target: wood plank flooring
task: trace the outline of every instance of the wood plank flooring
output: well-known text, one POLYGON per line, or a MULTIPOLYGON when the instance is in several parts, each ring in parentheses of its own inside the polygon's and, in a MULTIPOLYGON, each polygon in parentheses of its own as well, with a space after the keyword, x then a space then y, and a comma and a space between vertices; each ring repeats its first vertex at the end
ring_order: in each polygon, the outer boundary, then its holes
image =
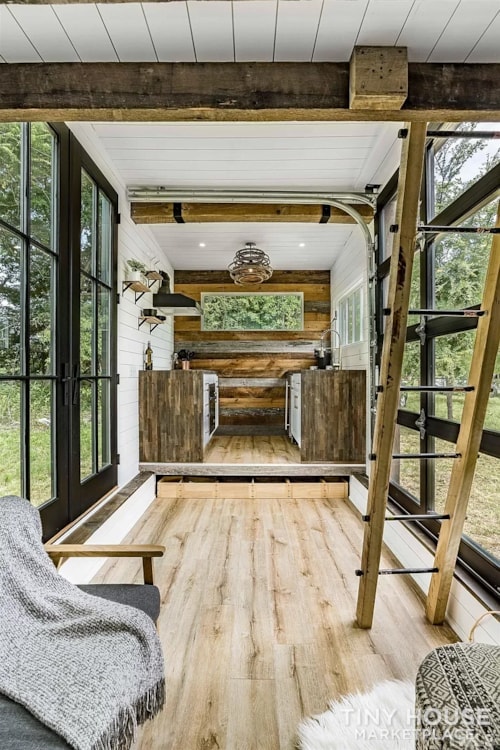
POLYGON ((205 463, 266 464, 300 463, 300 449, 285 436, 215 436, 210 442, 206 451, 204 461, 205 463))
MULTIPOLYGON (((372 630, 356 629, 354 620, 357 580, 353 572, 359 565, 362 532, 361 523, 346 500, 308 499, 157 499, 124 541, 166 544, 166 557, 155 561, 155 579, 161 590, 162 606, 158 627, 164 650, 167 682, 166 706, 160 715, 142 729, 135 750, 294 750, 297 726, 302 717, 324 711, 329 699, 335 699, 349 691, 368 689, 379 680, 394 678, 414 679, 418 665, 429 649, 455 639, 450 629, 428 625, 424 617, 423 605, 403 577, 383 577, 380 582, 372 630)), ((108 563, 96 581, 140 581, 140 562, 117 560, 108 563)), ((395 561, 384 553, 383 567, 392 567, 395 561)))

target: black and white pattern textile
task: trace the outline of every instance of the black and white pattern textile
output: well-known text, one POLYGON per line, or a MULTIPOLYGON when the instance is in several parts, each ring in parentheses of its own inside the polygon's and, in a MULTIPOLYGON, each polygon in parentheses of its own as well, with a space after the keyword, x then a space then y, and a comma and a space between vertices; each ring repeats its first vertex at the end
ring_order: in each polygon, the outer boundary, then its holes
POLYGON ((436 648, 426 656, 418 670, 416 682, 417 750, 500 750, 500 647, 481 643, 457 643, 436 648))
POLYGON ((154 625, 149 616, 134 607, 119 604, 85 593, 59 575, 43 547, 40 514, 29 502, 18 497, 0 497, 0 692, 25 708, 37 719, 62 737, 74 750, 127 750, 131 747, 137 725, 156 714, 163 706, 165 683, 162 651, 154 625))

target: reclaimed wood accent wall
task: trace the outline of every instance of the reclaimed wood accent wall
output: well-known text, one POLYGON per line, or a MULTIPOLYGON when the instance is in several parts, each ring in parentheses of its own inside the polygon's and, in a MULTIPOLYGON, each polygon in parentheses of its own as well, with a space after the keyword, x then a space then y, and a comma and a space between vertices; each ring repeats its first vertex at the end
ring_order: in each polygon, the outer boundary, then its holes
POLYGON ((220 379, 220 426, 218 434, 278 434, 284 432, 285 406, 285 375, 287 371, 305 369, 315 364, 314 349, 318 347, 320 334, 328 327, 330 319, 330 271, 275 271, 271 279, 263 285, 235 286, 227 271, 175 271, 175 290, 200 301, 202 292, 304 292, 304 331, 240 331, 218 332, 201 330, 201 318, 176 317, 174 327, 175 352, 183 348, 196 352, 190 367, 217 371, 220 379))

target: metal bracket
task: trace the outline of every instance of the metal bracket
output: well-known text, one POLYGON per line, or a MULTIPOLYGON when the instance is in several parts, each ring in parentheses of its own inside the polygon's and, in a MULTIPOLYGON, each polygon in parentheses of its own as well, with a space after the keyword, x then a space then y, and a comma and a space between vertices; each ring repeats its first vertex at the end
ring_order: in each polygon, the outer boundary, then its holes
POLYGON ((415 426, 419 429, 420 435, 420 439, 422 440, 425 438, 426 434, 427 417, 424 409, 422 409, 419 418, 414 422, 415 426))
POLYGON ((426 322, 425 317, 422 316, 420 319, 420 322, 415 329, 415 332, 420 340, 421 346, 424 346, 426 341, 426 322))

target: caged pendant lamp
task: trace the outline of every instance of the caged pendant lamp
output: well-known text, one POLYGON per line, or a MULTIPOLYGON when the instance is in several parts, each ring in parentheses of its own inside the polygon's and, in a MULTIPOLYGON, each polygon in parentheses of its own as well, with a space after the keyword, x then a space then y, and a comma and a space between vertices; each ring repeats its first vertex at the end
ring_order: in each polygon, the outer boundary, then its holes
POLYGON ((228 270, 233 281, 238 285, 259 284, 267 280, 272 276, 273 270, 270 265, 270 261, 269 256, 252 242, 247 242, 244 247, 236 252, 233 262, 228 266, 228 270))

